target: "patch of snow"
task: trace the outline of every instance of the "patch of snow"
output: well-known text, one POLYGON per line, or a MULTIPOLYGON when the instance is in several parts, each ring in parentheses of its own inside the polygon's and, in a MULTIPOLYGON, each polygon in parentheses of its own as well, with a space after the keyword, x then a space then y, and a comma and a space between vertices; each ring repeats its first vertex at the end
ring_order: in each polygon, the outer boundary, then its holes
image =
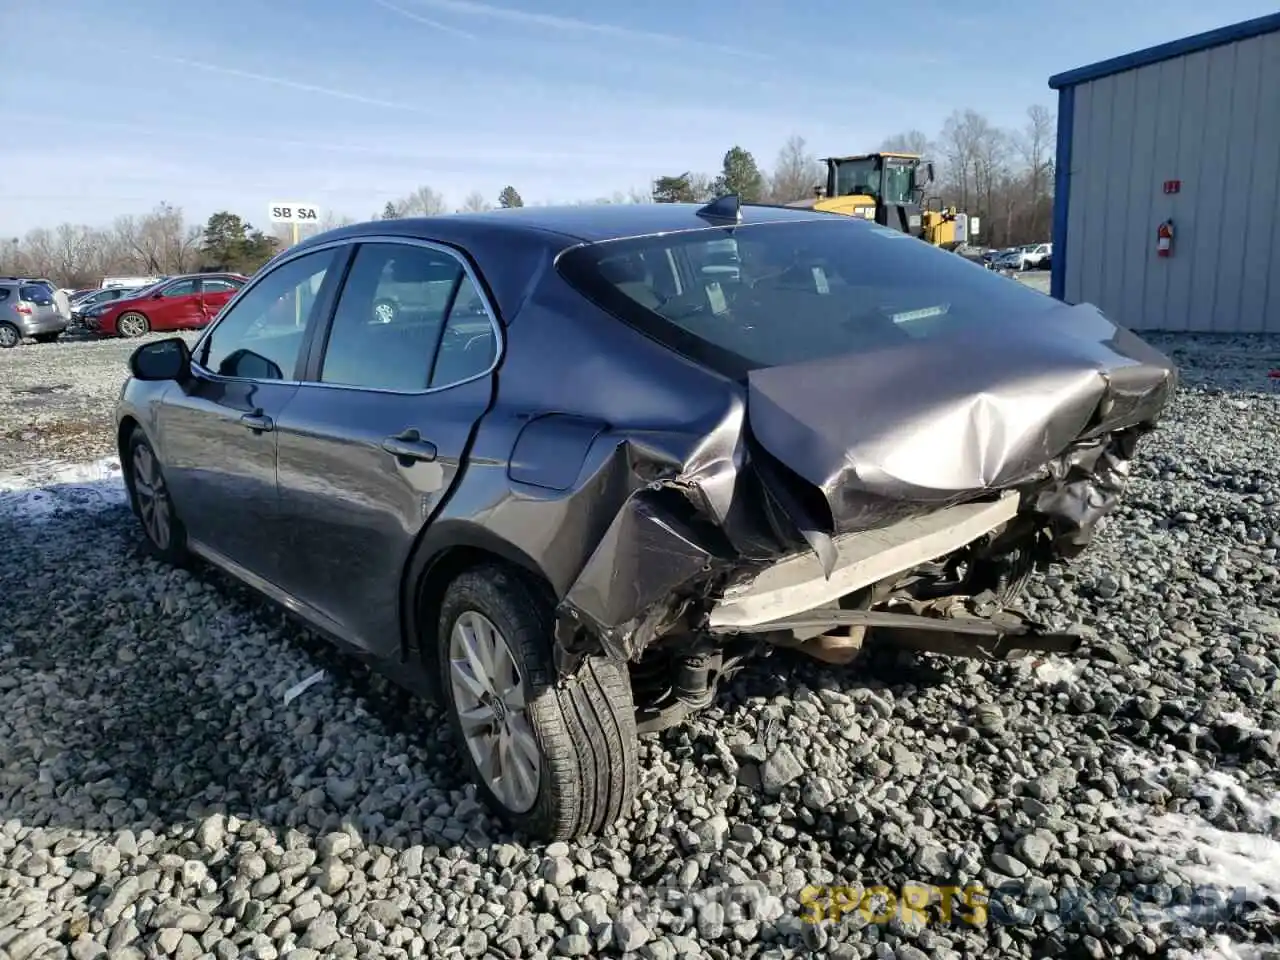
POLYGON ((1255 732, 1260 730, 1257 724, 1246 714, 1240 711, 1229 711, 1221 714, 1219 719, 1223 722, 1234 726, 1245 732, 1255 732))
MULTIPOLYGON (((1243 770, 1206 769, 1190 757, 1169 760, 1124 749, 1117 758, 1120 765, 1140 772, 1148 782, 1170 788, 1174 795, 1200 799, 1202 812, 1152 809, 1144 804, 1129 804, 1116 811, 1112 836, 1180 874, 1193 886, 1202 905, 1172 906, 1160 911, 1169 922, 1185 927, 1200 926, 1216 910, 1212 905, 1280 898, 1280 842, 1273 837, 1280 817, 1280 797, 1252 785, 1243 770), (1242 828, 1228 831, 1211 823, 1229 803, 1233 821, 1242 828)), ((1205 950, 1188 956, 1188 960, 1257 960, 1278 955, 1255 945, 1236 943, 1217 935, 1205 950)))
POLYGON ((1189 960, 1271 960, 1278 955, 1273 951, 1264 949, 1252 944, 1238 943, 1223 935, 1215 935, 1210 940, 1206 947, 1189 956, 1189 960))
POLYGON ((63 463, 55 461, 35 461, 21 468, 0 473, 0 515, 28 522, 40 522, 57 515, 80 512, 93 512, 125 504, 126 497, 119 457, 107 457, 87 463, 63 463))
POLYGON ((1079 680, 1084 668, 1084 663, 1076 661, 1044 659, 1033 668, 1033 674, 1037 682, 1051 687, 1061 682, 1073 683, 1079 680))

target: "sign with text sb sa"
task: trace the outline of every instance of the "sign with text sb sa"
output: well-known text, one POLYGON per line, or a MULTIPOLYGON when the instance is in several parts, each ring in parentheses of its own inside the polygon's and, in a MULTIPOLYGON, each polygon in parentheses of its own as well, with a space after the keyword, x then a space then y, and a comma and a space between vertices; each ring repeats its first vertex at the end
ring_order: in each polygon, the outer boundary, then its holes
POLYGON ((291 202, 272 202, 269 206, 269 218, 272 223, 282 223, 318 224, 320 220, 320 208, 315 204, 291 202))

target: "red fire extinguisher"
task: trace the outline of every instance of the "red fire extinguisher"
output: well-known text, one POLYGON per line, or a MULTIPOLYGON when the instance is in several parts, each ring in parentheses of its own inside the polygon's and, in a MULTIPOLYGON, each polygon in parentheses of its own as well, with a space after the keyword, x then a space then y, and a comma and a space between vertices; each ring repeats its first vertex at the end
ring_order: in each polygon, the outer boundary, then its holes
POLYGON ((1171 254, 1171 249, 1174 233, 1172 220, 1167 220, 1160 224, 1157 231, 1157 253, 1159 257, 1169 257, 1171 254))

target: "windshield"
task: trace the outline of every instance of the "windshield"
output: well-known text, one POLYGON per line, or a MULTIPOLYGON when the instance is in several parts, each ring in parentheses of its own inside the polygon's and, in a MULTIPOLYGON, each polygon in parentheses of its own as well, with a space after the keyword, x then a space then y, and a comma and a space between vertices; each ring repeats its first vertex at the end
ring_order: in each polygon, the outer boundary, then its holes
POLYGON ((810 221, 771 223, 702 230, 585 245, 562 254, 557 266, 566 280, 598 305, 672 348, 738 379, 750 370, 887 347, 915 339, 965 335, 971 330, 1025 326, 1030 316, 1062 306, 1049 296, 991 273, 962 258, 902 233, 852 218, 834 217, 810 221), (731 271, 725 255, 729 243, 734 251, 731 271))
POLYGON ((878 197, 880 193, 880 173, 876 159, 872 159, 840 161, 836 168, 836 177, 835 192, 836 196, 864 195, 878 197))

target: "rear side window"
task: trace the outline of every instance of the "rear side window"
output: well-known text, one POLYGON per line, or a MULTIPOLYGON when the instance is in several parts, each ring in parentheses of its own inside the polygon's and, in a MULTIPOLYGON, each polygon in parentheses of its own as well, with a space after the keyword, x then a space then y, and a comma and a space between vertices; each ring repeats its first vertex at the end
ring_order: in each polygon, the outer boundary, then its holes
POLYGON ((851 218, 835 216, 813 220, 706 229, 586 245, 569 251, 557 263, 563 278, 599 306, 675 350, 739 379, 752 369, 802 362, 846 353, 873 350, 916 339, 962 334, 967 329, 1004 324, 1020 326, 1031 316, 1061 306, 1052 298, 897 231, 851 218))
POLYGON ((197 281, 193 279, 176 283, 164 289, 162 293, 163 297, 167 298, 192 295, 196 292, 196 287, 197 281))
POLYGON ((24 301, 35 303, 41 305, 47 305, 53 303, 52 291, 47 286, 40 284, 24 284, 19 289, 19 298, 24 301))
POLYGON ((443 250, 399 243, 367 243, 360 246, 340 296, 326 345, 320 379, 324 383, 398 392, 419 392, 432 387, 447 386, 487 371, 496 346, 491 325, 480 294, 458 260, 443 250))

